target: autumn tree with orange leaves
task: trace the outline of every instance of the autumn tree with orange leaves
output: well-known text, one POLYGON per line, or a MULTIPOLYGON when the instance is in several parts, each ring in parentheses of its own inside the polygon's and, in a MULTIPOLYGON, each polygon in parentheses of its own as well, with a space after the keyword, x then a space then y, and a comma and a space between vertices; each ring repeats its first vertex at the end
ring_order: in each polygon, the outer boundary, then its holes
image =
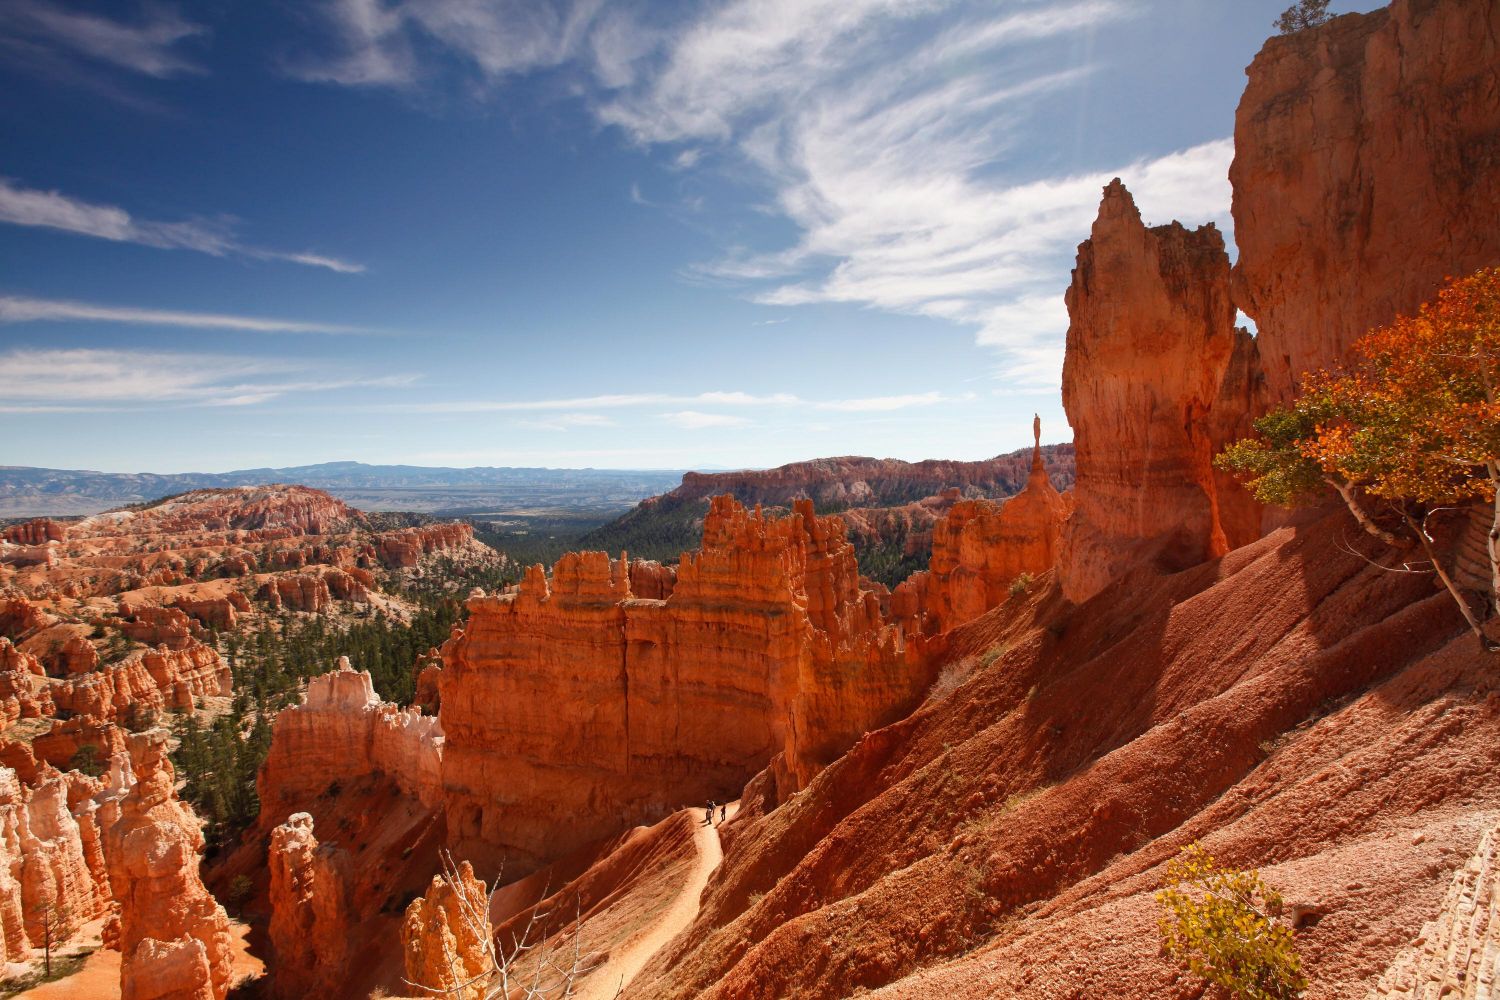
POLYGON ((1481 619, 1495 614, 1500 582, 1500 394, 1500 268, 1488 268, 1449 283, 1415 314, 1369 333, 1355 344, 1356 364, 1348 370, 1315 372, 1304 377, 1301 395, 1289 406, 1271 411, 1254 424, 1259 435, 1233 444, 1216 459, 1220 467, 1239 473, 1261 502, 1290 506, 1312 501, 1332 488, 1367 532, 1396 547, 1417 545, 1487 650, 1499 648, 1485 636, 1481 619), (1433 536, 1433 518, 1441 512, 1484 504, 1490 519, 1488 546, 1490 581, 1484 607, 1477 612, 1445 566, 1433 536), (1396 530, 1380 526, 1388 514, 1396 530))

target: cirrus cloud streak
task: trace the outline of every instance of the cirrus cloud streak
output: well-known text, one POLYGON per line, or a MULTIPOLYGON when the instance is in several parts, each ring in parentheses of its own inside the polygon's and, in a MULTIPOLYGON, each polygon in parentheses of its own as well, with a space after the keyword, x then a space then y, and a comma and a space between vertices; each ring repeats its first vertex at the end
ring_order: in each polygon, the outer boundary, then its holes
POLYGON ((318 253, 275 251, 243 244, 234 237, 232 219, 200 219, 178 222, 162 222, 136 219, 124 208, 80 200, 57 191, 28 188, 0 176, 0 222, 23 226, 46 228, 112 241, 165 249, 185 249, 218 257, 235 255, 260 260, 278 260, 350 274, 362 273, 366 268, 360 264, 318 253))
POLYGON ((179 327, 195 329, 266 333, 370 334, 378 331, 355 326, 307 321, 223 314, 104 305, 12 295, 0 295, 0 323, 51 322, 80 322, 179 327))

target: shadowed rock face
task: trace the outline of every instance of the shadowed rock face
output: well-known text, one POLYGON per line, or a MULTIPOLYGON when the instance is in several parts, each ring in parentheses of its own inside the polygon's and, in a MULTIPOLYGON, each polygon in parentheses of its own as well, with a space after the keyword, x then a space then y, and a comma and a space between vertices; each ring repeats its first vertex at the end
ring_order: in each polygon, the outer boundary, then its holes
POLYGON ((289 999, 334 995, 346 976, 351 932, 358 915, 350 913, 348 854, 332 845, 320 845, 314 834, 313 816, 299 812, 272 831, 268 853, 270 876, 269 899, 272 912, 269 931, 273 954, 272 970, 275 995, 289 999))
POLYGON ((460 854, 489 864, 503 854, 524 868, 693 801, 728 798, 773 758, 780 792, 794 792, 866 730, 908 707, 930 682, 919 649, 881 615, 879 594, 860 588, 855 557, 839 519, 815 516, 805 500, 789 518, 769 519, 723 496, 712 503, 700 552, 685 555, 665 600, 636 599, 633 584, 657 575, 631 572, 601 553, 569 554, 557 563, 550 583, 535 566, 515 594, 471 599, 469 625, 443 648, 441 719, 447 738, 442 770, 449 834, 460 854))
POLYGON ((1233 327, 1234 307, 1229 294, 1229 266, 1221 235, 1211 224, 1192 232, 1177 223, 1146 229, 1132 197, 1117 178, 1106 189, 1090 239, 1081 244, 1067 299, 1070 319, 1063 376, 1063 401, 1076 435, 1077 476, 1074 511, 1063 534, 1058 573, 1071 600, 1086 601, 1128 566, 1148 560, 1167 570, 1181 570, 1257 537, 1260 517, 1239 496, 1228 506, 1219 497, 1241 490, 1215 473, 1211 460, 1244 421, 1253 350, 1246 333, 1233 327))
POLYGON ((353 670, 346 656, 340 657, 337 670, 310 679, 303 703, 280 711, 276 718, 271 747, 256 780, 261 801, 260 830, 265 831, 303 809, 333 786, 377 773, 393 781, 407 796, 429 808, 438 807, 444 735, 438 719, 379 700, 368 672, 353 670))
POLYGON ((1500 261, 1500 157, 1500 6, 1486 0, 1398 0, 1385 10, 1339 17, 1319 28, 1269 40, 1248 69, 1248 84, 1235 119, 1235 158, 1230 171, 1238 261, 1234 272, 1235 302, 1256 322, 1269 399, 1287 400, 1301 373, 1343 360, 1355 338, 1430 299, 1444 280, 1500 261))

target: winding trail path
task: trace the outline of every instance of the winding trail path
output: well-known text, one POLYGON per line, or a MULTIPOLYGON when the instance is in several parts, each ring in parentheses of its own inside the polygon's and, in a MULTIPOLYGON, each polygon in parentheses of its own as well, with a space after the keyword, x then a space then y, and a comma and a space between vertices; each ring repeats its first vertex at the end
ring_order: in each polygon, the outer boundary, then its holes
MULTIPOLYGON (((578 995, 579 1000, 611 1000, 623 986, 628 986, 655 953, 691 923, 699 911, 701 895, 712 873, 721 862, 723 855, 716 818, 713 825, 706 825, 699 821, 694 829, 694 843, 697 850, 697 860, 673 902, 647 930, 624 948, 611 954, 603 967, 590 974, 578 995)), ((732 817, 738 812, 738 801, 729 804, 728 816, 732 817)))

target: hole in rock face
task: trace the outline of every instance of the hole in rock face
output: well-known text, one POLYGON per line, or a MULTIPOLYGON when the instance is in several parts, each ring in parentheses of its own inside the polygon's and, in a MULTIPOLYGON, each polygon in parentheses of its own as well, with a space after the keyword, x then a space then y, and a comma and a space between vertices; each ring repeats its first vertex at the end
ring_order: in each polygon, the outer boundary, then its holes
POLYGON ((1327 912, 1323 906, 1314 904, 1296 904, 1291 907, 1290 918, 1291 925, 1294 930, 1299 930, 1316 927, 1327 912))

